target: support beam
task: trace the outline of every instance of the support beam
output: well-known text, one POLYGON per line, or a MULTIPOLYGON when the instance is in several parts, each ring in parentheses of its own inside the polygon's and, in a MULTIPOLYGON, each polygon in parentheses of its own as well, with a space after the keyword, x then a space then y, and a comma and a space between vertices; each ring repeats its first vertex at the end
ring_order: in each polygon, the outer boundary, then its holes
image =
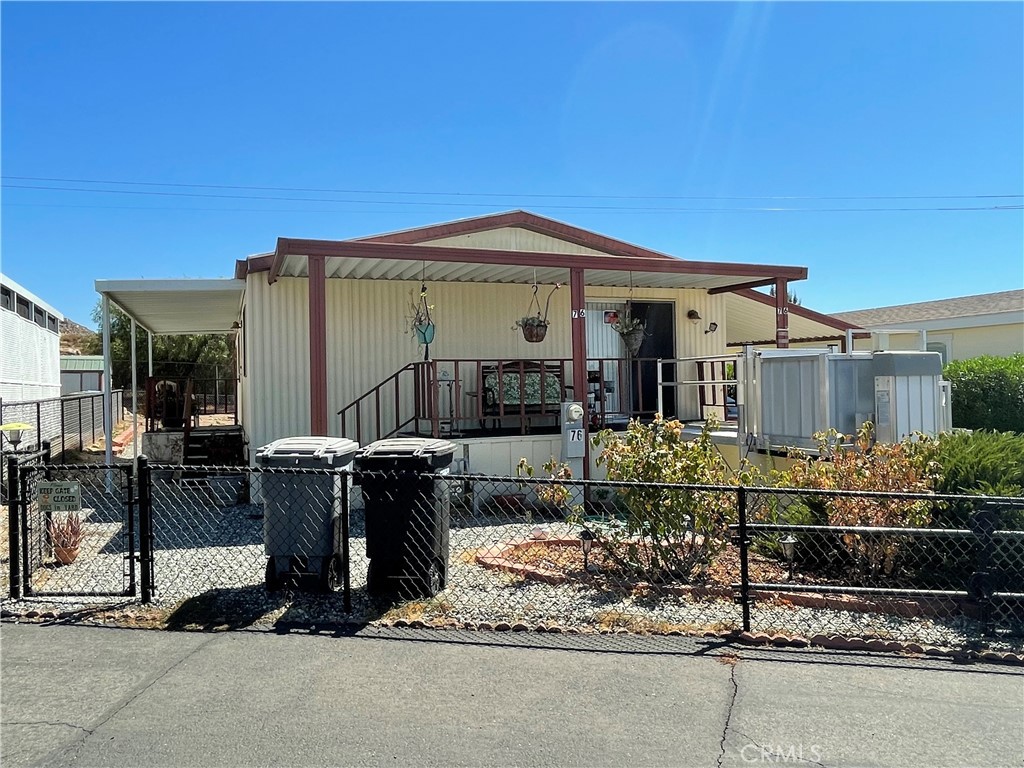
POLYGON ((137 459, 138 453, 138 407, 137 364, 136 341, 136 323, 133 317, 131 320, 131 352, 130 356, 131 362, 132 409, 133 445, 133 462, 137 459))
POLYGON ((776 328, 776 348, 789 348, 789 313, 788 290, 788 281, 784 278, 777 278, 775 282, 776 328))
POLYGON ((147 330, 148 346, 148 358, 147 377, 153 377, 153 334, 147 330))
POLYGON ((714 295, 752 289, 775 284, 776 279, 774 277, 764 279, 712 288, 707 290, 708 295, 714 295))
MULTIPOLYGON (((103 293, 101 301, 101 321, 102 343, 104 363, 103 378, 103 424, 105 443, 105 463, 109 465, 113 463, 113 444, 112 375, 110 313, 110 299, 103 293)), ((111 480, 108 472, 108 491, 111 480)))
POLYGON ((585 269, 573 267, 570 272, 570 292, 573 374, 573 398, 582 403, 586 414, 584 419, 585 437, 585 454, 583 462, 583 477, 588 480, 590 473, 589 460, 589 414, 587 410, 588 397, 587 372, 586 365, 587 355, 586 322, 585 269))
POLYGON ((325 258, 321 256, 309 256, 308 261, 309 323, 310 365, 310 430, 312 435, 326 436, 328 432, 327 392, 326 308, 326 291, 325 258))

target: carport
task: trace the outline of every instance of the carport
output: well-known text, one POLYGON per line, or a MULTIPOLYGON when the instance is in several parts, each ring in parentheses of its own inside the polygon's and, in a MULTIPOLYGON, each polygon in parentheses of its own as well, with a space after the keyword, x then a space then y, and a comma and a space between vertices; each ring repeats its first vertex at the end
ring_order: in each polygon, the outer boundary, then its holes
POLYGON ((148 376, 153 374, 153 337, 158 335, 231 334, 238 328, 245 281, 237 279, 200 279, 146 280, 97 280, 94 285, 101 298, 103 357, 103 413, 106 463, 111 464, 113 460, 112 445, 112 368, 110 326, 110 307, 115 306, 129 318, 131 325, 131 346, 133 445, 136 456, 138 451, 137 380, 136 337, 138 327, 147 333, 148 376))

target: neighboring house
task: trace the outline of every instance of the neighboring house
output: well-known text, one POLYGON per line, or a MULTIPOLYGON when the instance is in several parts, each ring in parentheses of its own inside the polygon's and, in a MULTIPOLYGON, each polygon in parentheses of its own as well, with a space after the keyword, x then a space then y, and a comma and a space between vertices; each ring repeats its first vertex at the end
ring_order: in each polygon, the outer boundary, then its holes
POLYGON ((555 429, 562 399, 584 400, 591 408, 593 423, 624 423, 630 416, 651 416, 661 403, 664 413, 686 419, 700 419, 704 402, 693 382, 709 375, 697 360, 724 355, 727 345, 773 339, 786 347, 790 338, 840 340, 849 325, 786 304, 788 282, 807 278, 804 267, 690 261, 673 257, 520 210, 348 241, 279 239, 273 252, 237 261, 234 280, 97 280, 97 291, 149 333, 234 333, 237 347, 239 420, 251 449, 290 435, 343 435, 365 444, 388 434, 413 433, 451 437, 478 471, 509 473, 520 455, 539 466, 562 449, 555 429), (609 322, 625 315, 627 308, 647 326, 638 355, 631 358, 609 322), (531 313, 535 294, 542 309, 550 296, 549 329, 542 343, 528 343, 514 322, 531 313), (437 333, 428 350, 416 342, 410 324, 423 285, 437 333), (666 371, 683 385, 658 388, 658 359, 684 359, 666 371), (757 286, 775 286, 780 299, 747 293, 757 286))
POLYGON ((833 315, 837 319, 858 325, 873 332, 874 339, 855 342, 856 349, 882 348, 887 349, 920 349, 922 336, 913 331, 923 331, 927 350, 940 352, 945 362, 986 355, 1005 356, 1024 352, 1024 289, 917 303, 837 313, 833 315))
POLYGON ((61 393, 59 324, 63 318, 61 313, 5 275, 0 274, 0 399, 6 402, 35 400, 58 397, 61 393))
POLYGON ((104 364, 102 355, 62 355, 60 359, 61 379, 61 394, 65 395, 83 392, 96 392, 102 390, 104 364))

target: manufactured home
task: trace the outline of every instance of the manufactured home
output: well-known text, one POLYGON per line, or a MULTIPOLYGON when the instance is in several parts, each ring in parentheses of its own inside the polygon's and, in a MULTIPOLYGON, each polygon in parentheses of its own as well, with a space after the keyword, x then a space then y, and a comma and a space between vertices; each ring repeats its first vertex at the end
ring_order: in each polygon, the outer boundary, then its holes
POLYGON ((726 347, 771 340, 779 348, 807 341, 843 343, 854 326, 787 304, 787 286, 808 276, 805 267, 686 260, 523 211, 515 211, 369 237, 338 241, 279 238, 273 251, 237 261, 233 278, 209 280, 97 280, 106 317, 112 304, 126 313, 138 331, 153 334, 223 333, 234 335, 237 365, 233 380, 218 383, 218 390, 231 391, 231 426, 204 427, 201 416, 209 410, 197 393, 212 390, 195 382, 147 381, 148 407, 174 414, 148 413, 147 431, 233 431, 249 448, 248 454, 278 438, 297 435, 343 435, 364 444, 395 434, 432 435, 454 440, 475 472, 509 474, 522 455, 539 465, 560 451, 559 416, 562 402, 575 400, 585 407, 584 429, 624 426, 630 418, 650 418, 656 412, 698 422, 712 412, 731 418, 727 381, 735 379, 726 347), (643 326, 628 345, 629 324, 643 326), (753 289, 775 287, 775 298, 753 289))

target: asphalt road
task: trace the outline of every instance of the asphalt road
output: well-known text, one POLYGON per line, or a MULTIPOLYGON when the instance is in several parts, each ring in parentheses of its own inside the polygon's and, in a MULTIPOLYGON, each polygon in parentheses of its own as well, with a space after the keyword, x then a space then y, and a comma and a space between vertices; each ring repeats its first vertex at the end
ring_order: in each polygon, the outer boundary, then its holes
POLYGON ((343 636, 241 632, 203 634, 4 623, 0 628, 2 718, 0 761, 9 766, 260 766, 264 765, 567 766, 746 766, 785 764, 839 766, 1024 766, 1024 676, 1011 667, 806 651, 731 649, 709 641, 621 639, 526 638, 477 633, 455 634, 413 630, 343 636))

